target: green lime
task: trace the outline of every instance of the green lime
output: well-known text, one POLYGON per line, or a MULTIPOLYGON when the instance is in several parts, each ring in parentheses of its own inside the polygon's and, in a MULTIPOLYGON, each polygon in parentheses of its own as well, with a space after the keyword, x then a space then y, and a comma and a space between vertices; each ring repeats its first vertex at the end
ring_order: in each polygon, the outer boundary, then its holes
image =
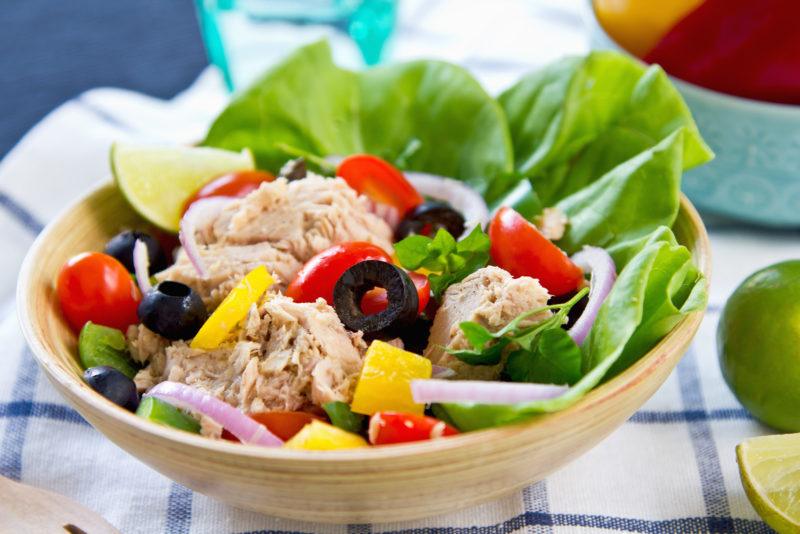
POLYGON ((733 392, 744 407, 765 424, 784 431, 800 431, 800 259, 776 264, 754 273, 739 286, 726 303, 717 329, 717 348, 722 374, 733 392))
POLYGON ((132 207, 148 221, 170 232, 178 232, 184 203, 201 187, 214 178, 227 173, 255 168, 252 153, 246 149, 239 153, 214 148, 196 147, 139 145, 115 143, 111 149, 111 167, 114 178, 119 188, 132 207))
POLYGON ((779 533, 800 532, 800 434, 783 435, 758 437, 749 439, 737 446, 737 458, 741 479, 747 495, 753 506, 765 522, 779 533))

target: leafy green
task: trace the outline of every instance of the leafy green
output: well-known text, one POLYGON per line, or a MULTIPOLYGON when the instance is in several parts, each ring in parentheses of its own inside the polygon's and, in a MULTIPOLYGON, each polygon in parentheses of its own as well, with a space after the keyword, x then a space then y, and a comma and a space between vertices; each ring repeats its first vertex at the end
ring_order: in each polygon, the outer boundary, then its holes
POLYGON ((462 280, 470 274, 488 264, 490 243, 488 235, 478 226, 465 238, 458 242, 446 229, 439 229, 434 238, 420 235, 412 235, 395 244, 395 251, 401 265, 406 269, 415 270, 421 267, 433 272, 428 277, 434 294, 438 297, 442 296, 447 287, 462 280))
POLYGON ((677 216, 679 204, 683 135, 683 130, 678 130, 653 147, 620 164, 595 182, 562 200, 556 205, 571 219, 565 235, 557 244, 571 254, 586 245, 605 247, 645 235, 662 225, 671 226, 677 216))
POLYGON ((350 432, 359 433, 363 430, 366 420, 365 416, 352 412, 348 404, 341 401, 332 401, 322 405, 332 424, 337 427, 350 432))
POLYGON ((558 411, 569 406, 602 381, 642 356, 656 344, 661 337, 688 313, 702 309, 706 301, 706 281, 692 264, 687 248, 672 243, 662 229, 657 229, 649 240, 639 240, 640 248, 622 269, 616 282, 599 312, 593 328, 583 346, 582 376, 566 393, 554 399, 511 405, 480 405, 472 403, 444 404, 443 408, 461 430, 470 430, 512 423, 540 414, 558 411))
POLYGON ((279 144, 315 156, 344 155, 365 152, 379 155, 408 169, 424 171, 465 180, 483 193, 495 177, 512 171, 511 143, 503 111, 472 76, 461 67, 437 61, 420 61, 377 68, 356 73, 337 67, 333 62, 328 43, 323 41, 303 47, 267 72, 252 86, 237 96, 214 122, 202 144, 235 150, 248 147, 253 151, 258 167, 276 172, 287 158, 279 144))
POLYGON ((561 328, 552 328, 542 332, 535 346, 530 350, 521 349, 513 352, 508 357, 504 373, 509 380, 519 382, 524 382, 554 384, 567 384, 571 385, 577 382, 582 375, 581 367, 583 360, 583 355, 581 349, 570 336, 567 331, 561 328))
POLYGON ((677 90, 658 66, 646 67, 614 52, 595 52, 586 56, 563 59, 525 77, 502 94, 499 99, 508 119, 514 149, 515 169, 532 179, 539 195, 546 205, 550 205, 590 184, 618 165, 660 142, 682 126, 687 131, 682 141, 682 169, 688 169, 708 161, 713 155, 702 139, 687 107, 677 90))
POLYGON ((569 310, 589 292, 587 287, 575 294, 568 302, 549 305, 533 309, 520 314, 501 329, 493 333, 478 323, 470 321, 461 322, 459 326, 472 349, 458 350, 446 349, 446 351, 466 363, 472 365, 495 365, 501 361, 503 352, 507 346, 512 345, 526 352, 534 352, 541 336, 549 330, 560 329, 565 322, 569 310), (547 311, 557 312, 533 324, 523 325, 524 321, 533 316, 538 315, 547 311))

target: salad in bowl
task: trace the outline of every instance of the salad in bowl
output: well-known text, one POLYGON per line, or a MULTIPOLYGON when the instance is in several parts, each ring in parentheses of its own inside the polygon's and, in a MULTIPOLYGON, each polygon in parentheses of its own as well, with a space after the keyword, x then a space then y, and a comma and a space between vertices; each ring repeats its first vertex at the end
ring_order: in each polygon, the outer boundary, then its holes
POLYGON ((144 223, 122 228, 101 250, 85 251, 68 260, 58 275, 56 291, 63 317, 78 337, 77 350, 85 382, 99 394, 146 420, 218 440, 302 450, 346 449, 445 439, 456 434, 520 422, 571 407, 592 389, 632 366, 689 314, 706 307, 706 279, 671 229, 679 213, 681 172, 712 158, 679 94, 658 67, 647 68, 613 52, 566 59, 520 80, 495 100, 459 66, 426 60, 354 73, 335 66, 324 42, 302 48, 229 103, 198 147, 115 144, 110 153, 116 185, 144 223))

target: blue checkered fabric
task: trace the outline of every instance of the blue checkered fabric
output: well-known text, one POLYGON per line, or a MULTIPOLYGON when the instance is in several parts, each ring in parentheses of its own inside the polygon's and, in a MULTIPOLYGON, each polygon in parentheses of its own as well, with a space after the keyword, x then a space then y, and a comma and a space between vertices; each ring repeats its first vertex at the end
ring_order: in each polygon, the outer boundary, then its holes
MULTIPOLYGON (((197 139, 226 98, 214 73, 208 71, 188 90, 168 103, 123 90, 95 89, 56 109, 20 141, 0 164, 0 345, 4 349, 0 380, 0 474, 70 496, 98 512, 125 533, 398 532, 488 533, 493 532, 723 532, 760 533, 770 531, 751 508, 739 481, 734 446, 747 437, 769 433, 740 407, 725 385, 717 365, 714 334, 722 304, 736 285, 754 269, 797 255, 798 232, 772 233, 741 227, 728 222, 708 219, 716 261, 709 311, 694 344, 662 388, 634 416, 597 447, 543 481, 494 502, 419 521, 374 525, 329 526, 278 519, 232 508, 172 482, 123 452, 92 428, 56 394, 34 362, 17 328, 13 287, 22 257, 43 225, 91 184, 107 178, 107 150, 113 140, 157 140, 187 143, 197 139)), ((433 39, 427 50, 469 66, 488 87, 496 89, 537 63, 585 47, 578 31, 568 27, 576 21, 562 14, 543 25, 540 19, 531 21, 546 33, 561 23, 560 44, 543 52, 545 56, 524 63, 490 62, 486 46, 470 48, 456 38, 452 47, 439 48, 442 38, 433 39)), ((402 37, 413 34, 416 47, 442 23, 436 11, 444 2, 431 2, 423 12, 405 10, 395 48, 398 58, 419 54, 402 37)), ((475 34, 467 8, 463 8, 466 33, 475 34)), ((506 0, 503 5, 519 10, 524 3, 506 0)))

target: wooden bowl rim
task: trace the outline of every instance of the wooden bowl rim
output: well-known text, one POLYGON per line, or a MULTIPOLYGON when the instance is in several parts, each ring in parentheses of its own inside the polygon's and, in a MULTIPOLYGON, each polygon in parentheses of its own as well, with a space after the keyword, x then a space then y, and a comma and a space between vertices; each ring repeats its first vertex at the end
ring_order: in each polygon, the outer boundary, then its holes
MULTIPOLYGON (((577 413, 609 402, 618 395, 642 382, 663 363, 686 335, 693 336, 703 318, 704 310, 690 313, 650 351, 633 365, 611 380, 595 388, 573 405, 558 412, 538 416, 535 420, 465 433, 445 439, 379 447, 329 451, 306 451, 272 448, 209 439, 165 426, 153 424, 116 405, 94 392, 77 375, 58 363, 35 333, 34 325, 40 321, 29 307, 29 297, 35 290, 31 274, 51 235, 65 217, 79 205, 116 187, 114 183, 102 182, 60 212, 37 237, 28 252, 21 267, 17 288, 18 317, 23 334, 35 358, 49 377, 85 403, 94 407, 105 417, 184 447, 245 459, 282 460, 292 463, 315 463, 321 460, 351 464, 402 458, 413 456, 417 458, 489 442, 502 443, 505 438, 516 434, 537 433, 544 427, 558 428, 562 421, 577 413)), ((697 267, 709 280, 711 273, 711 251, 707 231, 696 209, 682 192, 679 209, 685 213, 689 224, 698 233, 695 245, 697 267)))

